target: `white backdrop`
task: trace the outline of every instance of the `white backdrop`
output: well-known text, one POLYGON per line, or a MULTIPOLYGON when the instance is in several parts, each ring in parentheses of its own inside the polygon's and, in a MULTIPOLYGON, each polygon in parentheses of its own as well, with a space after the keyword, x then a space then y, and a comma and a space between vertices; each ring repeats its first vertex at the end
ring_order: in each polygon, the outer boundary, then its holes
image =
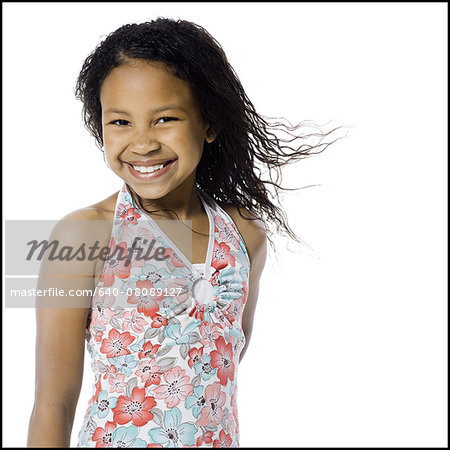
MULTIPOLYGON (((354 126, 348 139, 342 140, 320 155, 290 166, 284 173, 284 187, 322 185, 285 195, 285 206, 292 229, 315 250, 289 253, 284 239, 278 239, 279 261, 269 255, 262 281, 251 344, 239 368, 239 413, 242 447, 446 447, 447 375, 447 251, 447 82, 447 3, 104 3, 21 3, 3 2, 3 219, 58 219, 69 212, 97 202, 121 188, 121 180, 109 170, 81 121, 81 106, 72 92, 83 61, 104 36, 126 23, 148 20, 161 16, 188 19, 205 27, 222 45, 254 105, 262 115, 288 117, 293 123, 308 119, 323 123, 334 119, 354 126), (280 327, 276 339, 266 337, 268 324, 280 327)), ((3 447, 25 446, 34 393, 35 310, 3 308, 3 447)), ((90 396, 93 379, 86 351, 85 374, 72 434, 73 447, 90 396)))

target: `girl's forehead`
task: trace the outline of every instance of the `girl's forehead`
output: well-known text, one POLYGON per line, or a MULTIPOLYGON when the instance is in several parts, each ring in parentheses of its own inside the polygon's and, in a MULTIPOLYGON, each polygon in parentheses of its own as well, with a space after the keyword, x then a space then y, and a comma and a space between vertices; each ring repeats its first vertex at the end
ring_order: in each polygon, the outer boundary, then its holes
POLYGON ((187 82, 175 76, 168 67, 161 63, 132 62, 134 63, 119 66, 112 69, 102 84, 100 92, 101 99, 105 100, 118 98, 139 99, 142 95, 153 98, 170 99, 177 102, 188 103, 193 102, 192 93, 187 82))

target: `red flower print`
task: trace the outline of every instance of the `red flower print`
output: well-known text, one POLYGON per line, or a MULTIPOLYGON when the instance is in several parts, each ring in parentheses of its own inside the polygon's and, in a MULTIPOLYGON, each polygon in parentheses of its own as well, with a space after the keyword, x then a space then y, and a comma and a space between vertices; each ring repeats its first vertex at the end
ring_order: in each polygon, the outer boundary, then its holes
POLYGON ((231 397, 231 406, 235 423, 236 425, 235 433, 239 434, 239 429, 237 413, 237 405, 236 401, 237 391, 237 386, 235 386, 235 390, 231 397))
POLYGON ((218 286, 219 284, 219 278, 220 272, 219 270, 215 270, 211 277, 209 281, 210 282, 212 286, 218 286))
POLYGON ((108 366, 106 366, 105 374, 103 375, 103 379, 107 380, 106 379, 112 374, 115 374, 117 371, 116 366, 112 365, 108 366))
POLYGON ((97 402, 98 402, 98 397, 102 389, 101 384, 101 377, 99 373, 99 377, 97 382, 95 385, 95 392, 93 396, 89 399, 88 403, 88 407, 86 413, 84 417, 86 418, 87 417, 89 413, 89 409, 91 405, 97 402))
POLYGON ((128 203, 124 204, 120 203, 115 213, 116 214, 115 217, 117 218, 121 217, 123 213, 127 213, 126 212, 131 206, 132 205, 128 203))
POLYGON ((221 216, 217 215, 214 220, 216 227, 216 231, 218 231, 220 240, 225 242, 230 243, 239 251, 239 246, 240 238, 232 224, 230 222, 226 222, 221 216))
POLYGON ((245 343, 245 335, 240 339, 232 335, 230 335, 229 341, 232 346, 233 354, 238 356, 240 353, 245 343))
POLYGON ((168 320, 167 318, 163 318, 160 314, 155 314, 151 317, 152 323, 150 324, 152 328, 159 328, 162 326, 167 326, 168 322, 168 320))
POLYGON ((148 358, 155 355, 161 346, 160 344, 155 344, 155 345, 150 341, 146 341, 142 347, 142 351, 138 351, 138 357, 139 359, 148 358))
POLYGON ((204 346, 199 349, 195 348, 191 348, 188 353, 189 358, 188 363, 189 367, 191 368, 200 361, 203 355, 204 346))
POLYGON ((103 325, 107 325, 110 321, 115 315, 115 311, 109 308, 105 308, 102 306, 93 306, 91 317, 91 327, 96 327, 100 321, 103 325))
POLYGON ((91 313, 91 327, 95 327, 100 321, 103 325, 107 325, 114 316, 116 312, 109 307, 114 305, 116 298, 112 293, 110 289, 102 289, 96 291, 96 295, 93 299, 91 313))
POLYGON ((231 447, 232 441, 232 440, 231 436, 225 433, 222 429, 219 434, 219 439, 214 441, 213 446, 213 448, 227 447, 231 447))
POLYGON ((129 330, 130 326, 134 332, 139 333, 144 332, 144 326, 148 324, 145 319, 137 315, 138 313, 135 308, 133 311, 127 311, 122 314, 121 318, 123 321, 122 326, 122 330, 129 330))
POLYGON ((164 399, 168 409, 178 405, 181 400, 185 400, 188 396, 192 394, 194 389, 193 385, 189 383, 190 379, 185 373, 185 370, 180 368, 181 367, 177 366, 166 371, 163 376, 164 379, 167 384, 160 386, 153 390, 156 399, 164 399))
POLYGON ((153 256, 155 251, 154 246, 156 242, 155 236, 148 230, 142 227, 125 227, 123 231, 122 240, 126 242, 129 250, 133 252, 132 260, 132 265, 136 267, 144 267, 153 256))
POLYGON ((124 227, 130 224, 136 225, 138 222, 136 220, 142 216, 139 213, 135 212, 135 208, 130 205, 126 205, 120 204, 119 207, 120 217, 125 220, 123 220, 124 227))
POLYGON ((98 398, 99 394, 100 393, 102 389, 101 385, 101 381, 100 374, 98 380, 96 384, 96 388, 94 396, 94 403, 98 402, 98 398))
POLYGON ((105 338, 101 345, 100 352, 105 353, 107 358, 112 358, 118 356, 125 355, 131 353, 131 352, 127 347, 135 340, 135 336, 131 336, 129 332, 120 333, 115 329, 111 329, 108 335, 108 338, 105 338))
POLYGON ((218 321, 218 324, 222 327, 232 327, 235 320, 233 316, 226 310, 220 308, 216 308, 215 311, 215 316, 218 321))
POLYGON ((207 432, 201 436, 198 437, 196 442, 196 446, 199 447, 204 443, 208 445, 212 443, 213 442, 212 438, 213 434, 213 432, 209 431, 207 432))
POLYGON ((158 372, 160 367, 156 365, 155 359, 144 359, 139 362, 139 369, 135 372, 141 379, 145 384, 145 388, 153 384, 160 385, 160 378, 161 374, 158 372))
POLYGON ((212 265, 215 269, 220 270, 224 268, 229 264, 234 267, 235 265, 235 257, 230 254, 230 247, 224 242, 222 242, 219 245, 215 239, 214 244, 212 260, 212 265))
POLYGON ((96 447, 100 448, 111 447, 111 434, 115 429, 117 425, 113 422, 109 421, 105 424, 105 428, 98 427, 95 431, 92 437, 92 441, 96 441, 96 447))
POLYGON ((224 415, 223 407, 226 400, 226 396, 225 392, 221 392, 221 388, 220 383, 216 382, 211 385, 208 385, 205 389, 205 406, 202 408, 200 418, 196 421, 197 425, 202 426, 208 426, 212 421, 215 425, 219 425, 224 415))
POLYGON ((247 286, 247 282, 244 281, 242 282, 243 288, 242 287, 243 293, 243 303, 245 306, 246 300, 247 302, 248 291, 247 286))
POLYGON ((232 301, 229 305, 226 310, 228 316, 231 316, 233 319, 233 321, 240 317, 241 315, 241 311, 243 307, 242 303, 241 298, 237 298, 232 301))
POLYGON ((111 236, 110 240, 108 254, 104 264, 103 272, 100 279, 104 284, 104 286, 109 287, 113 285, 116 276, 121 279, 130 277, 131 265, 127 258, 128 250, 125 242, 121 242, 120 244, 116 244, 116 241, 111 236))
POLYGON ((128 298, 128 303, 138 305, 137 310, 138 312, 143 314, 148 317, 152 317, 159 310, 159 306, 157 302, 163 299, 164 295, 162 294, 158 296, 156 295, 152 295, 154 287, 153 283, 147 280, 143 281, 137 281, 136 288, 133 292, 128 298))
POLYGON ((166 248, 160 257, 161 258, 169 258, 174 266, 177 267, 183 267, 186 265, 185 264, 175 252, 172 248, 166 248))
POLYGON ((103 332, 101 331, 97 331, 95 334, 95 338, 96 342, 101 342, 103 338, 103 332))
POLYGON ((231 343, 226 344, 224 339, 221 335, 215 342, 217 350, 212 351, 210 355, 211 357, 211 367, 218 369, 217 374, 221 384, 225 386, 229 378, 232 382, 234 380, 234 376, 235 366, 233 360, 233 352, 231 343))
POLYGON ((199 331, 201 338, 201 342, 203 346, 212 348, 214 346, 214 342, 218 339, 221 334, 220 329, 217 325, 210 322, 200 324, 199 331))
POLYGON ((114 421, 121 425, 127 424, 128 422, 132 421, 133 425, 140 427, 143 426, 153 419, 153 414, 149 411, 156 406, 156 402, 154 398, 150 396, 146 397, 145 394, 145 388, 141 388, 135 387, 132 391, 131 397, 121 396, 118 399, 116 407, 113 410, 113 417, 114 421))
POLYGON ((110 392, 112 392, 123 393, 125 388, 127 387, 127 383, 125 381, 125 374, 123 373, 118 373, 109 376, 108 381, 111 386, 110 392))
POLYGON ((202 304, 201 304, 196 301, 193 307, 189 312, 189 317, 193 317, 196 319, 200 319, 203 323, 204 319, 204 315, 205 311, 208 307, 208 305, 202 304))
POLYGON ((179 278, 174 278, 166 281, 166 286, 167 290, 171 293, 171 297, 173 297, 173 300, 177 302, 178 304, 182 304, 187 301, 190 297, 189 296, 189 288, 187 284, 186 280, 179 278))

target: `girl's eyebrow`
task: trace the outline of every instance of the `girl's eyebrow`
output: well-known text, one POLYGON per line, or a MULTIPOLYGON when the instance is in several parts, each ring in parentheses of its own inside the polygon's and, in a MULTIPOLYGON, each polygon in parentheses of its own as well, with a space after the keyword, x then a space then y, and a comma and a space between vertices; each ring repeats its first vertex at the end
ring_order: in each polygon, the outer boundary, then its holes
MULTIPOLYGON (((184 112, 186 112, 186 110, 182 107, 178 105, 168 105, 156 109, 152 111, 152 114, 156 114, 167 110, 171 110, 175 109, 180 110, 184 112)), ((118 109, 114 108, 111 108, 107 110, 106 109, 105 114, 110 113, 114 113, 131 116, 129 115, 132 115, 125 111, 122 111, 118 109)))

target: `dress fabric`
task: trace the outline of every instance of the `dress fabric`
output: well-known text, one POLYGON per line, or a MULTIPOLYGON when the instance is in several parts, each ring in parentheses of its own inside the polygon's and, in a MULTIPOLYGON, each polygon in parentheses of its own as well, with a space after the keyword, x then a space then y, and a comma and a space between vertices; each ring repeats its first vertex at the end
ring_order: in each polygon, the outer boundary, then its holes
POLYGON ((242 315, 247 298, 250 263, 244 241, 232 219, 208 193, 197 190, 209 220, 209 244, 204 267, 191 263, 150 216, 137 207, 125 183, 117 196, 108 256, 105 261, 102 274, 92 299, 86 331, 86 347, 90 355, 94 379, 92 392, 78 437, 78 447, 239 447, 239 427, 237 405, 237 380, 239 357, 245 341, 242 325, 242 315), (152 242, 159 248, 161 257, 137 258, 148 252, 152 242))
POLYGON ((192 265, 198 270, 198 271, 203 278, 205 271, 205 263, 196 263, 192 265))

